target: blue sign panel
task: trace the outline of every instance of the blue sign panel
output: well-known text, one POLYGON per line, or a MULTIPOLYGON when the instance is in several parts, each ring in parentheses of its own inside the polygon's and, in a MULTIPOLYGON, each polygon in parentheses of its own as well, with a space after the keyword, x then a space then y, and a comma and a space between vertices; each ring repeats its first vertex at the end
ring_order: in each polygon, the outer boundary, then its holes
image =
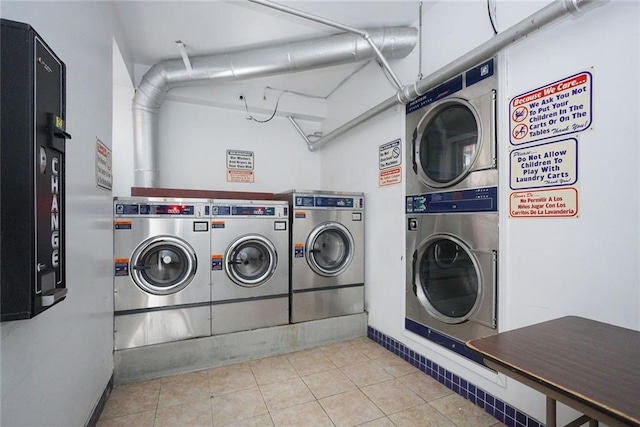
POLYGON ((406 197, 406 213, 411 214, 426 214, 488 212, 497 212, 497 187, 487 187, 483 188, 456 191, 424 194, 409 196, 406 197))

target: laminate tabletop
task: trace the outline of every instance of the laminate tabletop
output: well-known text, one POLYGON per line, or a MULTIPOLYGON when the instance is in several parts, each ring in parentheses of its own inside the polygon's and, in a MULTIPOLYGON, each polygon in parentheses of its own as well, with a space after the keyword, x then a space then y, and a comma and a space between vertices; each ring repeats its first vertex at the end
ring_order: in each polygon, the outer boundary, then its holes
POLYGON ((467 346, 483 355, 486 359, 507 370, 520 375, 541 385, 631 425, 640 425, 640 332, 596 321, 574 316, 568 316, 478 339, 467 342, 467 346))

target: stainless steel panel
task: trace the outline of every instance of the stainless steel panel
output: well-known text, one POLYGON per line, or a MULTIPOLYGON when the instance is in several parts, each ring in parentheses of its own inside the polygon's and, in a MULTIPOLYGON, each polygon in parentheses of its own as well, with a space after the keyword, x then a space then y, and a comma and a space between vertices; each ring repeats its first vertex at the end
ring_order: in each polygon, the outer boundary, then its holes
POLYGON ((330 289, 321 289, 313 291, 295 292, 291 294, 291 319, 292 323, 296 323, 325 318, 345 315, 359 313, 364 311, 364 286, 349 287, 330 289))
POLYGON ((144 313, 119 316, 115 316, 115 329, 114 336, 115 350, 118 350, 174 341, 211 335, 210 305, 200 307, 154 311, 144 313))
POLYGON ((209 232, 194 231, 194 218, 146 218, 134 217, 132 218, 121 218, 131 221, 131 229, 114 229, 114 259, 130 259, 140 244, 150 237, 162 235, 179 237, 187 242, 194 249, 196 256, 196 273, 190 284, 185 288, 174 294, 166 295, 155 295, 144 291, 134 283, 130 274, 125 276, 116 276, 114 280, 114 302, 116 311, 142 308, 159 307, 210 301, 210 282, 209 271, 210 267, 209 232))
POLYGON ((454 190, 492 186, 496 186, 498 181, 497 171, 496 130, 496 97, 495 92, 498 83, 496 74, 490 77, 440 100, 410 113, 406 117, 406 133, 405 137, 407 162, 408 166, 406 177, 406 195, 428 193, 437 191, 454 190), (457 102, 470 108, 478 124, 478 152, 474 162, 469 169, 467 174, 459 180, 454 180, 455 184, 429 184, 421 175, 419 160, 416 156, 416 144, 419 149, 419 139, 425 123, 429 118, 446 104, 451 104, 457 102))
MULTIPOLYGON (((220 301, 278 295, 287 295, 289 291, 289 220, 288 215, 284 216, 284 209, 281 216, 275 217, 243 216, 212 216, 210 257, 215 257, 223 263, 217 270, 211 270, 211 301, 220 301), (239 241, 247 238, 255 238, 269 241, 275 250, 275 269, 270 278, 263 283, 256 286, 242 286, 234 282, 227 273, 224 264, 228 262, 226 258, 229 249, 239 241)), ((230 206, 235 204, 244 206, 252 204, 259 206, 271 206, 288 207, 286 202, 274 201, 218 200, 213 200, 214 205, 230 206)))
POLYGON ((288 203, 280 201, 212 200, 211 257, 216 260, 216 267, 211 271, 212 293, 212 331, 213 335, 279 325, 289 324, 289 256, 289 230, 288 203), (269 248, 263 254, 271 258, 268 263, 274 272, 264 281, 242 280, 241 274, 235 274, 227 263, 238 261, 229 257, 239 242, 259 242, 269 248), (227 215, 222 208, 231 208, 235 206, 254 208, 276 206, 275 216, 247 215, 227 215), (260 298, 275 296, 279 298, 260 298))
POLYGON ((288 295, 282 298, 258 299, 248 300, 225 304, 216 304, 212 305, 211 310, 212 314, 211 327, 213 335, 249 330, 280 325, 285 325, 289 323, 289 300, 288 295))
POLYGON ((406 317, 416 322, 463 341, 497 333, 496 297, 497 286, 498 215, 494 213, 484 214, 407 215, 407 221, 414 220, 418 227, 415 231, 407 230, 406 275, 406 317), (419 300, 426 297, 420 294, 420 284, 416 282, 416 277, 414 263, 419 261, 418 251, 424 243, 434 236, 448 236, 461 240, 469 250, 469 254, 475 259, 480 277, 479 298, 467 320, 460 323, 453 323, 429 313, 429 307, 419 300))
POLYGON ((291 281, 293 290, 347 285, 364 283, 364 212, 360 211, 356 212, 349 210, 312 210, 296 209, 291 214, 293 218, 291 228, 291 281), (306 256, 299 256, 301 252, 296 252, 296 246, 303 246, 307 250, 306 246, 309 235, 313 233, 315 228, 326 222, 335 222, 344 226, 350 233, 354 243, 352 250, 353 252, 351 263, 342 273, 336 276, 329 277, 318 274, 312 270, 307 261, 306 256), (296 212, 305 210, 305 217, 296 217, 296 212), (361 214, 358 220, 354 220, 353 213, 361 214))

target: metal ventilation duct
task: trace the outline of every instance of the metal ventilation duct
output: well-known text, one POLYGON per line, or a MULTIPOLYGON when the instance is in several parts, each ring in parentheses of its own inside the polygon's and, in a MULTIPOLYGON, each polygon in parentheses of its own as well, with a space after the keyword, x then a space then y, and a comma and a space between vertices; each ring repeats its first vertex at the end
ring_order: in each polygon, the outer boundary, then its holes
MULTIPOLYGON (((157 160, 158 130, 158 112, 168 91, 175 87, 222 83, 303 71, 319 68, 363 61, 374 57, 375 53, 370 44, 358 35, 346 33, 322 38, 210 56, 191 58, 192 70, 188 70, 182 59, 170 60, 154 65, 143 77, 133 100, 135 186, 140 187, 156 188, 158 175, 157 160)), ((406 57, 413 49, 417 42, 417 29, 410 27, 393 27, 389 28, 366 30, 384 57, 390 59, 406 57)))

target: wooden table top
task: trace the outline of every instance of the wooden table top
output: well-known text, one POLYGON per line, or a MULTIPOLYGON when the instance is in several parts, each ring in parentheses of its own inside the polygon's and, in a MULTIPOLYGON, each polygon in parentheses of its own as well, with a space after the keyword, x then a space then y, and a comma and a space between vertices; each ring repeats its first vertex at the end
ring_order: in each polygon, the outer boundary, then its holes
POLYGON ((640 332, 574 316, 569 316, 505 332, 492 336, 467 342, 467 346, 483 355, 487 360, 581 402, 600 411, 634 425, 640 425, 640 332))

